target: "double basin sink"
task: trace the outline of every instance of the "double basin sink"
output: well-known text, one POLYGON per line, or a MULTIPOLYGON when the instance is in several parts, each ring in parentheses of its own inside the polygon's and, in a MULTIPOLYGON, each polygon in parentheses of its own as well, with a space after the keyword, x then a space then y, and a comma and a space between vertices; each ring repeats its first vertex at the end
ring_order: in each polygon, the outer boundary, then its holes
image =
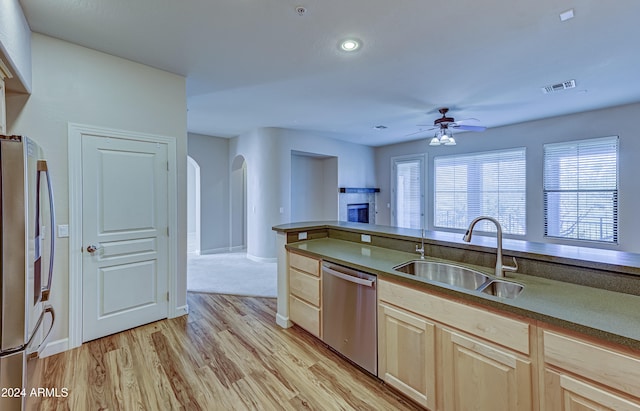
POLYGON ((442 283, 461 288, 480 292, 502 298, 508 298, 512 299, 518 296, 522 291, 524 286, 520 284, 491 277, 483 273, 471 269, 456 265, 438 262, 421 260, 414 260, 395 266, 394 270, 431 281, 442 283))

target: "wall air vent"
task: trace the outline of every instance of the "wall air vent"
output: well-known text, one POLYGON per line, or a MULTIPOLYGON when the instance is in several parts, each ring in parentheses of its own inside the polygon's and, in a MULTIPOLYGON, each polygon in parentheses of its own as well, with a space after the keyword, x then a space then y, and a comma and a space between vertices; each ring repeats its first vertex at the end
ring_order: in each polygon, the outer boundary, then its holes
POLYGON ((573 79, 564 82, 547 86, 543 87, 542 88, 543 93, 546 94, 553 93, 564 90, 574 88, 576 87, 576 83, 573 79))

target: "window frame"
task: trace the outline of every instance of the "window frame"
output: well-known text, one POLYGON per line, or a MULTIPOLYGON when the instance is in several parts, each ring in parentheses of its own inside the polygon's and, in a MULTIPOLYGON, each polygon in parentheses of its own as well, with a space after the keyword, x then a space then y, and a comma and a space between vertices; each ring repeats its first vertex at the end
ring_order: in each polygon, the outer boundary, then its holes
MULTIPOLYGON (((523 197, 521 206, 524 214, 521 219, 522 232, 508 232, 504 224, 501 224, 505 237, 524 238, 527 236, 528 209, 527 198, 527 146, 518 146, 520 147, 503 148, 492 150, 444 155, 434 157, 433 162, 433 176, 434 180, 433 185, 433 228, 441 231, 464 232, 468 227, 455 227, 438 225, 437 209, 438 195, 438 183, 435 178, 438 178, 438 159, 458 157, 458 158, 493 155, 499 156, 500 153, 511 153, 517 155, 522 155, 524 162, 522 169, 522 177, 524 184, 521 190, 523 197)), ((473 218, 477 217, 481 214, 486 215, 490 215, 481 211, 483 194, 482 192, 476 192, 466 198, 468 225, 473 218), (479 214, 474 216, 469 216, 469 210, 471 207, 480 209, 479 214), (478 204, 469 205, 473 198, 478 199, 478 204)), ((478 227, 478 231, 490 233, 496 231, 495 225, 481 223, 478 227)), ((500 214, 490 216, 500 220, 500 214)), ((467 193, 469 193, 469 187, 467 187, 467 193)), ((481 181, 481 177, 476 180, 481 181)))
MULTIPOLYGON (((619 218, 620 178, 620 141, 619 136, 612 136, 600 137, 544 144, 542 160, 543 162, 543 177, 542 181, 543 201, 543 238, 568 243, 582 244, 589 243, 600 246, 615 246, 619 244, 620 232, 619 218), (588 143, 595 144, 599 139, 604 144, 609 144, 615 142, 615 189, 586 189, 582 190, 578 189, 569 190, 553 189, 547 189, 547 147, 554 147, 577 145, 584 143, 588 143), (550 193, 576 193, 577 197, 580 193, 608 192, 609 190, 612 195, 612 241, 598 239, 562 236, 549 234, 549 220, 550 220, 548 207, 549 201, 548 197, 550 193), (607 143, 607 139, 612 142, 607 143)), ((577 221, 580 216, 576 216, 577 221)), ((557 231, 561 230, 557 227, 557 231)))

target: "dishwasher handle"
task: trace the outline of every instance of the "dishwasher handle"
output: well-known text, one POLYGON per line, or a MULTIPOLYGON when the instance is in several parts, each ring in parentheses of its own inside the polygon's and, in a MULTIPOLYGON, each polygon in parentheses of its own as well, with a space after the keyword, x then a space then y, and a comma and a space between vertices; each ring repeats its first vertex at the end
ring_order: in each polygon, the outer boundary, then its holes
POLYGON ((369 287, 374 287, 375 280, 369 280, 346 274, 325 266, 322 267, 323 273, 331 275, 344 280, 350 282, 369 287))

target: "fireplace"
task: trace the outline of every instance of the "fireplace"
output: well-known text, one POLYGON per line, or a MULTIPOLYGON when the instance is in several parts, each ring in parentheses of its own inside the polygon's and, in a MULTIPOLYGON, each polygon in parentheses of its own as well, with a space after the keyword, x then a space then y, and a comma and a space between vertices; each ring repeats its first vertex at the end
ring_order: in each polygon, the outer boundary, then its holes
POLYGON ((369 223, 369 203, 360 203, 356 204, 347 204, 347 221, 352 222, 369 223))
POLYGON ((341 187, 339 190, 339 220, 347 222, 357 222, 362 223, 375 224, 376 218, 376 194, 381 190, 378 188, 363 188, 341 187))

